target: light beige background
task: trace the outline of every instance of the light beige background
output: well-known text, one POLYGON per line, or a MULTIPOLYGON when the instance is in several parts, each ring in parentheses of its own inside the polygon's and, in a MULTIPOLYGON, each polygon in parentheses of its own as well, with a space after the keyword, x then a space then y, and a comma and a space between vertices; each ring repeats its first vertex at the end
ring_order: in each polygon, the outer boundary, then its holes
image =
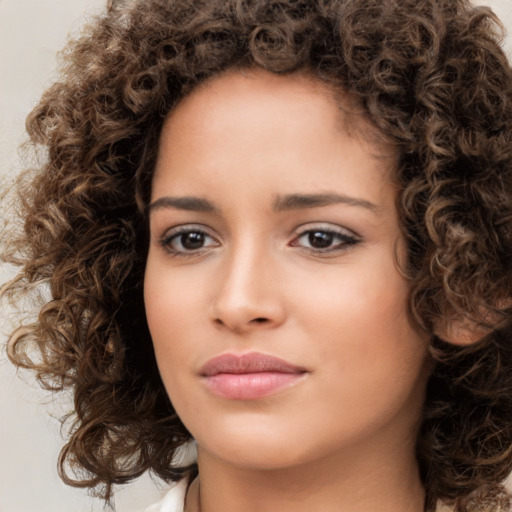
MULTIPOLYGON (((98 512, 104 509, 101 501, 90 497, 83 491, 66 487, 57 478, 56 461, 61 441, 59 437, 59 423, 47 413, 59 416, 71 406, 65 396, 58 404, 40 405, 50 401, 49 396, 40 391, 26 374, 17 375, 1 351, 0 363, 0 512, 98 512)), ((55 55, 69 34, 77 33, 89 16, 102 10, 106 0, 0 0, 0 174, 16 173, 20 166, 16 147, 24 140, 24 119, 45 87, 55 75, 55 55)), ((146 505, 156 500, 161 493, 147 477, 119 492, 116 497, 117 512, 142 512, 146 505)), ((512 33, 512 0, 480 0, 492 7, 512 33)), ((4 312, 0 314, 0 344, 4 344, 7 327, 4 312)), ((506 52, 512 56, 512 37, 506 40, 506 52)), ((0 280, 9 270, 0 268, 0 280)))

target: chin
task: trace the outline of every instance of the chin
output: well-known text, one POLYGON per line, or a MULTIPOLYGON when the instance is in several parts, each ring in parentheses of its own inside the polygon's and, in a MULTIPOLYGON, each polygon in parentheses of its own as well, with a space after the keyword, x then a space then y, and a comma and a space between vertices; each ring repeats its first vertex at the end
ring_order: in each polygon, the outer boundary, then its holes
POLYGON ((198 455, 200 459, 203 450, 207 451, 216 458, 229 465, 234 466, 240 469, 250 471, 277 471, 300 465, 309 461, 303 459, 297 452, 297 446, 284 448, 282 443, 273 444, 256 441, 246 441, 243 443, 233 442, 223 443, 223 445, 215 444, 215 452, 210 452, 207 446, 203 447, 198 443, 198 455))
POLYGON ((198 433, 195 437, 198 445, 198 455, 207 453, 229 464, 248 470, 277 470, 296 465, 306 461, 307 457, 303 446, 288 430, 284 431, 283 427, 275 426, 271 428, 261 422, 257 424, 254 420, 245 424, 241 422, 230 422, 230 428, 224 429, 217 427, 207 432, 198 433))

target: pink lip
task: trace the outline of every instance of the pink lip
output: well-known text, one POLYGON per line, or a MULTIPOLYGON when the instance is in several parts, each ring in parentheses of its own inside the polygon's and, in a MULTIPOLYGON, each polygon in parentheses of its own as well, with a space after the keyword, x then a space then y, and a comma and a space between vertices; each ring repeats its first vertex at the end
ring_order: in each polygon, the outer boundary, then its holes
POLYGON ((307 372, 305 368, 296 366, 278 358, 258 353, 248 353, 243 355, 225 354, 211 359, 200 369, 199 373, 208 389, 214 394, 227 398, 241 400, 249 400, 261 398, 273 394, 298 382, 307 372))

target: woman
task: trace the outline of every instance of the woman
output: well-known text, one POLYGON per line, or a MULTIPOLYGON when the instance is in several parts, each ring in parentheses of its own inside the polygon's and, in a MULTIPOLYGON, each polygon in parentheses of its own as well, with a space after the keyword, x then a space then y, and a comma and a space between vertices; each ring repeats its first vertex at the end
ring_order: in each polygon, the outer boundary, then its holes
POLYGON ((18 276, 3 289, 9 295, 48 283, 52 297, 42 305, 37 321, 19 328, 10 338, 9 355, 18 365, 34 368, 43 382, 58 389, 73 387, 76 419, 59 465, 67 483, 98 488, 108 500, 114 483, 124 483, 148 470, 181 484, 155 510, 202 510, 347 510, 433 511, 441 501, 458 511, 508 509, 508 497, 501 485, 511 466, 510 236, 512 180, 512 80, 491 13, 462 1, 220 1, 152 1, 115 3, 69 51, 65 75, 43 97, 27 121, 32 141, 47 148, 47 162, 22 182, 24 234, 9 242, 3 258, 23 265, 18 276), (198 463, 184 468, 176 455, 193 438, 197 444, 198 463), (36 361, 27 349, 35 344, 41 353, 36 361))

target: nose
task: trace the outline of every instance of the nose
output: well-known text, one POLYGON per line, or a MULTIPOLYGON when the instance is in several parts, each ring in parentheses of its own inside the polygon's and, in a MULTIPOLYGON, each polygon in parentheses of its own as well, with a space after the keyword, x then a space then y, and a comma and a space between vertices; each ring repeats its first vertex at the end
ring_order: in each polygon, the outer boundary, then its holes
POLYGON ((219 283, 213 303, 212 314, 213 321, 217 324, 237 333, 242 334, 255 330, 273 328, 277 327, 284 322, 286 314, 282 291, 276 266, 270 257, 266 257, 258 251, 245 247, 226 258, 223 269, 219 274, 219 283))

